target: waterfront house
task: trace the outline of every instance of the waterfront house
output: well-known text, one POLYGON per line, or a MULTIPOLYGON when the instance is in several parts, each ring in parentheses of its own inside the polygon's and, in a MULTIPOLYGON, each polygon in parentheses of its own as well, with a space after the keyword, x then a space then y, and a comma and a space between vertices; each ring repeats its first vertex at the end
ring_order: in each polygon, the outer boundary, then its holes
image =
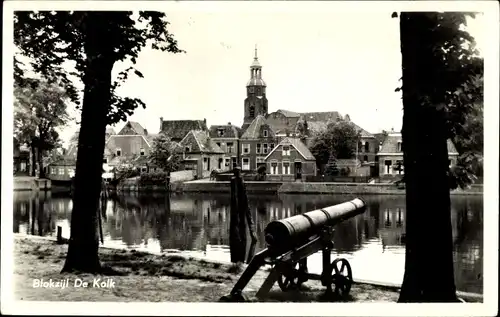
POLYGON ((145 159, 137 160, 142 157, 146 158, 151 149, 152 142, 155 135, 149 135, 146 129, 143 128, 139 123, 129 121, 118 134, 110 135, 106 141, 105 149, 104 153, 103 164, 107 164, 111 167, 117 167, 121 165, 126 164, 139 168, 141 171, 146 172, 148 167, 145 159))
POLYGON ((172 141, 176 142, 180 142, 191 130, 200 131, 208 131, 206 119, 202 120, 163 120, 163 117, 160 117, 160 132, 168 136, 172 141))
POLYGON ((13 140, 13 150, 14 176, 28 176, 30 172, 30 152, 29 148, 19 143, 15 137, 13 140))
POLYGON ((271 180, 290 181, 305 180, 307 176, 316 176, 316 160, 305 144, 301 142, 299 138, 285 137, 264 159, 266 166, 267 174, 267 179, 271 180))
POLYGON ((53 184, 62 183, 69 183, 75 174, 76 166, 76 158, 67 156, 48 164, 46 177, 51 180, 53 184))
POLYGON ((210 137, 208 131, 191 130, 179 143, 183 156, 183 169, 188 170, 195 170, 198 178, 205 178, 209 177, 212 170, 222 168, 224 164, 223 161, 225 153, 210 137))
POLYGON ((241 135, 241 129, 234 125, 233 126, 230 122, 226 125, 212 125, 209 130, 209 135, 212 140, 225 152, 222 162, 217 162, 217 168, 223 170, 229 170, 236 167, 238 165, 239 157, 239 138, 241 135))
POLYGON ((265 158, 275 146, 278 142, 274 131, 266 121, 265 117, 259 114, 250 124, 240 139, 241 166, 242 170, 256 170, 261 165, 265 165, 265 158))
MULTIPOLYGON (((380 176, 387 175, 393 175, 404 174, 403 158, 403 146, 401 133, 392 131, 386 136, 378 153, 379 167, 379 172, 380 176), (397 168, 398 164, 399 165, 403 166, 403 168, 400 172, 397 168)), ((459 154, 451 140, 448 140, 447 143, 449 159, 449 167, 456 165, 457 159, 459 154)))

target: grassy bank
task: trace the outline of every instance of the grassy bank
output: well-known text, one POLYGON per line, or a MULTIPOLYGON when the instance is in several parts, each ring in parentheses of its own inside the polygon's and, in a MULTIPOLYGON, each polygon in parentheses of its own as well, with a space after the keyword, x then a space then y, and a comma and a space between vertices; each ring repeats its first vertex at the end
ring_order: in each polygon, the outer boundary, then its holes
MULTIPOLYGON (((193 259, 178 255, 155 255, 139 252, 101 248, 100 257, 103 264, 113 270, 104 276, 60 274, 67 251, 67 245, 57 245, 54 241, 16 236, 14 250, 15 263, 13 280, 15 284, 14 298, 18 300, 69 301, 151 302, 216 302, 220 297, 229 293, 242 272, 242 268, 230 264, 216 263, 193 259), (59 281, 69 279, 69 286, 65 288, 33 288, 34 279, 59 281), (93 280, 99 278, 103 281, 112 280, 114 287, 101 288, 93 286, 93 280), (89 283, 89 287, 74 288, 74 282, 77 278, 89 283)), ((307 281, 300 292, 283 292, 275 285, 266 301, 295 302, 340 301, 335 298, 323 298, 324 288, 318 281, 307 281)), ((395 302, 399 295, 397 290, 364 284, 354 284, 351 290, 351 295, 344 301, 355 302, 395 302)), ((263 269, 258 272, 243 291, 250 301, 256 301, 255 294, 269 272, 263 269)))

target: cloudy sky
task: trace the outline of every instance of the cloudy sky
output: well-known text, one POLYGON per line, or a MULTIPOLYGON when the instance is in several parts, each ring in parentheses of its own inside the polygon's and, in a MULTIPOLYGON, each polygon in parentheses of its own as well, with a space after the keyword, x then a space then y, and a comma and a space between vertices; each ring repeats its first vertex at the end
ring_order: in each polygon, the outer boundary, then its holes
MULTIPOLYGON (((123 86, 122 95, 141 98, 147 105, 146 109, 139 109, 128 119, 138 122, 152 133, 158 133, 160 116, 166 120, 181 119, 207 119, 208 125, 231 123, 241 126, 243 118, 243 103, 246 95, 245 86, 250 74, 249 67, 253 58, 255 45, 258 45, 258 56, 263 69, 262 74, 268 88, 269 112, 284 109, 300 112, 311 111, 338 111, 342 114, 349 114, 350 118, 363 128, 374 133, 384 129, 400 130, 402 121, 401 94, 394 91, 401 76, 401 60, 399 42, 399 20, 391 18, 392 8, 374 10, 352 7, 344 8, 323 2, 310 2, 304 11, 304 6, 266 2, 241 4, 212 2, 205 4, 170 2, 166 11, 171 31, 186 54, 177 55, 145 49, 140 55, 136 66, 144 74, 144 78, 132 78, 123 86)), ((481 48, 482 25, 480 17, 469 24, 469 30, 477 39, 479 48, 481 48)), ((63 131, 62 136, 66 141, 77 128, 74 124, 63 131)), ((114 72, 118 72, 125 65, 116 65, 114 72)), ((114 126, 117 131, 123 126, 123 122, 114 126)))

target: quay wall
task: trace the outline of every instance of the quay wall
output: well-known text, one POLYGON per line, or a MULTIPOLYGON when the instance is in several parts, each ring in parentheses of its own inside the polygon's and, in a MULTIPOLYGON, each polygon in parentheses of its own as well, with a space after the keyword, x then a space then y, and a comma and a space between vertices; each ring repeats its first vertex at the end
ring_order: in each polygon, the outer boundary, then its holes
POLYGON ((14 191, 42 191, 51 190, 51 180, 49 179, 37 179, 33 177, 14 177, 14 191))

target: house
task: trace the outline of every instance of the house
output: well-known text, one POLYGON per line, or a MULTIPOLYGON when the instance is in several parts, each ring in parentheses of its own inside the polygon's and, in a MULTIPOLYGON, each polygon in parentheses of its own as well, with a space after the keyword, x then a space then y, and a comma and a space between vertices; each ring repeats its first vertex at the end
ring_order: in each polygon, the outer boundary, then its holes
POLYGON ((28 176, 30 173, 30 153, 29 148, 19 143, 16 138, 13 138, 13 151, 14 175, 19 176, 28 176))
POLYGON ((200 131, 208 131, 206 119, 202 120, 163 120, 163 116, 160 119, 160 132, 168 136, 172 141, 176 142, 180 142, 191 130, 200 131))
POLYGON ((183 165, 185 170, 191 169, 196 171, 197 178, 204 178, 209 177, 212 170, 215 169, 222 169, 224 165, 224 157, 226 153, 210 138, 208 131, 192 130, 187 133, 187 134, 179 143, 183 156, 183 165))
POLYGON ((274 131, 266 121, 265 117, 259 114, 250 124, 240 138, 241 168, 243 170, 256 170, 261 165, 265 165, 265 158, 278 142, 274 131))
POLYGON ((141 169, 141 171, 147 171, 147 165, 145 160, 138 160, 138 158, 147 156, 150 152, 153 139, 156 135, 149 135, 146 129, 136 122, 129 121, 118 134, 111 134, 106 141, 104 153, 103 164, 107 164, 111 167, 116 167, 125 164, 135 166, 141 169))
MULTIPOLYGON (((401 133, 392 131, 386 136, 378 153, 379 167, 379 175, 391 175, 404 174, 404 167, 402 171, 398 171, 396 167, 399 165, 403 166, 403 149, 402 138, 401 133)), ((458 156, 459 154, 451 140, 447 140, 448 153, 449 157, 449 163, 450 167, 456 165, 458 156)))
POLYGON ((268 178, 269 180, 292 181, 305 180, 307 176, 316 176, 316 160, 305 144, 301 142, 299 138, 285 137, 264 159, 266 166, 267 164, 268 178))
POLYGON ((75 174, 76 168, 76 158, 67 156, 58 160, 50 163, 47 167, 47 171, 46 176, 49 179, 55 184, 58 182, 70 182, 72 178, 75 174))
POLYGON ((232 125, 230 122, 226 125, 212 125, 209 130, 209 136, 225 153, 223 160, 222 170, 228 170, 234 168, 238 166, 239 158, 239 139, 241 135, 241 130, 238 126, 232 125))

